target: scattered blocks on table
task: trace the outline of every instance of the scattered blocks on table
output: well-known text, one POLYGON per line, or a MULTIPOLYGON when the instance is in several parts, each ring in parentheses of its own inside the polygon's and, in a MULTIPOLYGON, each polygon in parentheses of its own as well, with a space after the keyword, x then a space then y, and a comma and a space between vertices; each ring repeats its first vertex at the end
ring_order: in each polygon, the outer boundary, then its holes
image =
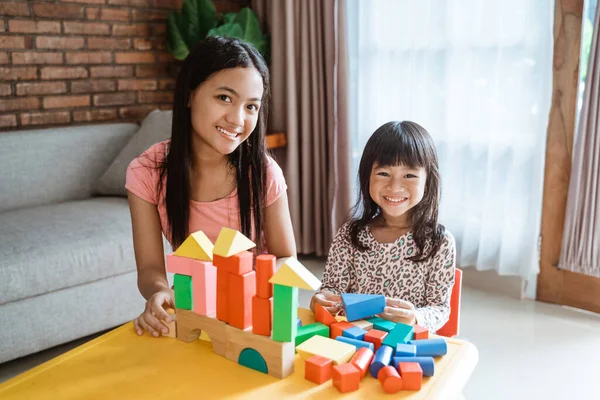
POLYGON ((190 276, 175 274, 174 277, 174 284, 175 306, 177 308, 188 310, 192 310, 193 307, 192 302, 192 279, 190 276))
POLYGON ((398 343, 406 343, 410 341, 413 335, 413 329, 412 325, 405 324, 401 323, 397 323, 393 329, 391 330, 383 341, 383 344, 395 348, 398 343))
POLYGON ((317 322, 315 323, 309 324, 298 328, 297 333, 295 340, 295 345, 297 346, 314 336, 319 335, 328 338, 329 336, 329 327, 321 323, 317 322))
POLYGON ((327 381, 332 378, 333 364, 333 360, 317 355, 313 355, 305 361, 305 379, 306 379, 317 384, 321 384, 327 381))
POLYGON ((337 323, 337 321, 334 316, 321 305, 317 303, 315 303, 315 321, 322 323, 325 325, 330 326, 335 323, 337 323))
POLYGON ((333 360, 334 364, 340 364, 347 363, 352 357, 356 351, 356 347, 352 345, 318 335, 312 337, 295 348, 301 358, 305 360, 314 355, 318 355, 333 360))
POLYGON ((350 323, 361 328, 366 331, 373 329, 373 325, 371 322, 364 320, 356 320, 358 321, 353 321, 350 323))
POLYGON ((229 308, 228 304, 229 294, 229 279, 230 273, 225 269, 221 268, 217 268, 217 285, 216 314, 218 319, 225 322, 228 322, 228 316, 229 308))
POLYGON ((256 257, 256 275, 257 285, 256 296, 263 298, 268 298, 273 297, 273 284, 269 282, 269 281, 275 272, 276 266, 276 256, 269 254, 261 254, 256 257))
POLYGON ((297 322, 298 292, 298 288, 294 287, 286 286, 275 284, 274 289, 273 314, 273 340, 281 342, 289 342, 294 343, 297 332, 297 322))
POLYGON ((206 261, 212 261, 213 255, 213 244, 207 236, 200 230, 189 235, 187 239, 183 242, 173 254, 176 256, 206 261))
POLYGON ((242 275, 230 274, 229 278, 228 321, 230 325, 239 329, 245 329, 252 326, 252 297, 254 297, 256 288, 255 271, 251 271, 242 275))
POLYGON ((273 308, 273 297, 265 299, 255 296, 252 299, 252 333, 267 336, 271 336, 273 308))
POLYGON ((349 329, 354 327, 355 326, 345 321, 339 321, 341 322, 336 322, 330 325, 330 336, 333 340, 339 336, 343 336, 343 332, 345 329, 349 329))
POLYGON ((379 370, 377 377, 384 391, 389 394, 394 394, 398 392, 402 389, 403 385, 403 381, 398 372, 394 367, 390 366, 385 366, 379 370))
POLYGON ((201 315, 214 315, 216 312, 216 303, 217 271, 213 264, 209 261, 192 260, 192 280, 193 302, 193 311, 201 315))
POLYGON ((364 347, 360 347, 356 352, 352 358, 351 357, 350 363, 356 366, 361 372, 361 379, 365 376, 367 369, 369 369, 371 363, 374 356, 374 352, 370 348, 364 347))
POLYGON ((381 295, 343 293, 341 296, 343 306, 348 321, 353 321, 379 314, 384 310, 386 303, 385 296, 381 295))
POLYGON ((313 274, 296 259, 292 256, 287 258, 283 259, 283 263, 269 281, 270 283, 310 290, 316 290, 320 287, 321 283, 313 274))
POLYGON ((342 336, 358 340, 364 340, 364 336, 368 332, 363 329, 359 327, 355 326, 352 327, 344 330, 343 329, 342 336))
POLYGON ((256 245, 249 239, 240 232, 230 228, 223 227, 219 234, 212 250, 213 254, 226 258, 238 253, 254 248, 256 245))
POLYGON ((422 385, 423 373, 420 366, 417 362, 398 362, 398 369, 403 382, 403 390, 420 390, 422 385))
POLYGON ((343 342, 354 346, 358 349, 364 347, 368 348, 373 351, 374 351, 374 347, 373 343, 363 341, 342 336, 339 336, 334 340, 343 342))
POLYGON ((395 327, 396 323, 383 319, 379 317, 373 317, 365 319, 367 320, 367 321, 372 323, 373 324, 373 328, 382 331, 388 332, 390 331, 395 327))
POLYGON ((435 365, 434 359, 431 357, 393 357, 393 364, 397 369, 400 362, 416 362, 420 365, 424 377, 429 377, 434 375, 435 365))
POLYGON ((333 385, 337 388, 339 392, 344 393, 350 392, 358 390, 361 378, 359 369, 354 366, 355 365, 348 363, 338 365, 334 365, 332 373, 333 385))
POLYGON ((388 334, 388 332, 383 331, 376 329, 370 329, 365 335, 363 339, 365 341, 373 343, 376 351, 382 345, 383 341, 388 334))
POLYGON ((417 340, 428 339, 429 337, 429 331, 425 328, 424 328, 417 324, 413 325, 414 331, 413 340, 417 340))
POLYGON ((233 255, 229 257, 223 257, 215 254, 213 259, 213 263, 218 269, 222 269, 226 270, 230 273, 237 275, 244 274, 253 270, 253 254, 248 251, 243 251, 233 255))
POLYGON ((394 350, 391 346, 382 345, 375 353, 374 357, 369 368, 371 375, 375 378, 377 378, 379 370, 384 367, 390 365, 393 355, 394 350))
POLYGON ((435 338, 431 339, 417 340, 412 340, 407 343, 417 346, 416 347, 416 356, 426 356, 435 357, 442 356, 447 354, 447 344, 445 339, 441 338, 435 338))
POLYGON ((416 347, 417 346, 404 343, 399 343, 396 345, 395 356, 398 357, 415 357, 416 355, 416 347))

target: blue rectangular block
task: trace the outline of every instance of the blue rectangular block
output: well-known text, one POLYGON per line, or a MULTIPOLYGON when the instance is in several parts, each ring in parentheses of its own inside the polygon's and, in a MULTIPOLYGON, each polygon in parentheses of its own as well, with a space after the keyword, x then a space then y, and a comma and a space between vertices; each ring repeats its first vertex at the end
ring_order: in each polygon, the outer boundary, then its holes
POLYGON ((342 334, 342 336, 343 336, 358 340, 363 340, 365 335, 368 332, 363 329, 359 327, 352 327, 354 328, 349 328, 344 330, 342 334))
POLYGON ((358 340, 342 336, 337 336, 335 340, 343 342, 354 346, 358 349, 362 347, 364 347, 368 348, 373 351, 374 351, 374 344, 370 342, 366 342, 361 340, 358 340))
POLYGON ((396 347, 395 356, 396 357, 415 357, 416 355, 416 347, 417 346, 403 343, 398 343, 396 347))
POLYGON ((341 298, 348 322, 353 321, 369 317, 382 312, 386 305, 385 296, 381 295, 365 294, 350 294, 342 293, 341 298))

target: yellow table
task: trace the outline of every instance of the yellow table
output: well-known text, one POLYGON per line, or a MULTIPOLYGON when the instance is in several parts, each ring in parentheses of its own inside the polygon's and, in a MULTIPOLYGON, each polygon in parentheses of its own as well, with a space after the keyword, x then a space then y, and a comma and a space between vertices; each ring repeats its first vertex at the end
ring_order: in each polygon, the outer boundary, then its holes
MULTIPOLYGON (((478 351, 472 344, 456 339, 448 339, 448 354, 436 360, 434 377, 424 379, 422 389, 416 392, 402 391, 395 395, 385 394, 378 381, 367 373, 358 391, 346 394, 340 394, 330 381, 319 386, 304 379, 304 362, 296 355, 294 374, 285 379, 281 380, 241 366, 212 352, 211 343, 201 340, 189 343, 167 337, 153 338, 148 335, 139 338, 135 333, 131 322, 114 330, 0 385, 0 399, 104 399, 224 399, 231 398, 268 400, 273 399, 332 399, 336 398, 355 399, 395 398, 416 400, 421 399, 443 399, 452 400, 459 396, 478 361, 478 351)), ((312 316, 305 312, 299 312, 304 324, 311 322, 312 316)))

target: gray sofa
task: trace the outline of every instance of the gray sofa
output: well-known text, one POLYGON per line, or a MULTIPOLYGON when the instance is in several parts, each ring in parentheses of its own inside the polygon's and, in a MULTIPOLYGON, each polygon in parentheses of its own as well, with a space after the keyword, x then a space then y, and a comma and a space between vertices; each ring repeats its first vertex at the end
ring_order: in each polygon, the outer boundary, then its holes
POLYGON ((126 198, 115 196, 94 197, 94 188, 98 180, 139 128, 136 124, 105 124, 97 125, 0 133, 0 363, 117 326, 135 318, 143 308, 144 301, 137 288, 130 219, 126 198))

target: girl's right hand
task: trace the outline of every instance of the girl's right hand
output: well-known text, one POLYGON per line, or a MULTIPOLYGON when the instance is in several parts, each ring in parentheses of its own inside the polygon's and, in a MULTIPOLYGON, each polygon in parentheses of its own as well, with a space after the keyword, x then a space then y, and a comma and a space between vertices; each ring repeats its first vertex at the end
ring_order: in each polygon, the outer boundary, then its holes
POLYGON ((159 290, 147 300, 144 312, 134 321, 134 325, 136 333, 141 336, 146 330, 155 337, 159 337, 161 332, 164 336, 169 333, 169 328, 160 321, 168 323, 172 322, 172 317, 165 309, 174 309, 174 293, 172 289, 159 290))
POLYGON ((311 300, 310 308, 314 311, 314 307, 315 303, 319 304, 325 308, 330 314, 334 315, 338 314, 341 309, 341 297, 332 293, 327 291, 323 291, 315 294, 311 300))

